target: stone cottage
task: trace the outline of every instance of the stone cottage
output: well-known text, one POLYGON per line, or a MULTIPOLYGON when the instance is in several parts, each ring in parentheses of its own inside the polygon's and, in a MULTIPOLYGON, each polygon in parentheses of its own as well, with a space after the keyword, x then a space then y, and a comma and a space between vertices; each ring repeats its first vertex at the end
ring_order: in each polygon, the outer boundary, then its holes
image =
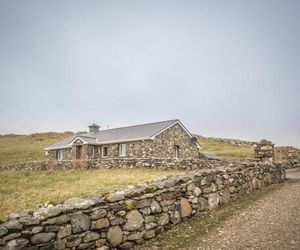
POLYGON ((201 148, 196 138, 191 135, 191 134, 178 119, 139 125, 116 128, 112 129, 100 130, 100 126, 95 124, 89 125, 89 133, 83 133, 75 134, 65 139, 44 149, 49 159, 62 161, 63 160, 79 160, 123 158, 198 158, 199 149, 201 148))

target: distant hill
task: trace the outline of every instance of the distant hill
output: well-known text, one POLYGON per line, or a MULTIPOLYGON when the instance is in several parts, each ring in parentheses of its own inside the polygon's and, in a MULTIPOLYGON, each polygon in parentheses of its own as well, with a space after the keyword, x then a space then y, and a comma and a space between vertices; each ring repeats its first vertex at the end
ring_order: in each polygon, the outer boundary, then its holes
MULTIPOLYGON (((222 138, 206 137, 199 135, 194 135, 196 136, 204 151, 213 152, 224 160, 230 160, 237 161, 250 159, 254 159, 254 149, 256 142, 233 139, 222 138)), ((279 161, 287 161, 292 159, 296 159, 300 160, 300 149, 293 147, 289 146, 283 147, 275 147, 275 159, 279 161)))
MULTIPOLYGON (((62 133, 51 132, 43 133, 38 133, 27 135, 18 135, 12 134, 4 135, 0 135, 0 165, 8 165, 37 160, 42 160, 46 159, 45 153, 43 149, 47 146, 51 144, 67 137, 75 133, 67 131, 62 133)), ((250 159, 253 159, 255 142, 245 141, 233 139, 206 137, 199 135, 195 135, 198 139, 203 148, 203 151, 213 152, 224 160, 231 160, 238 161, 250 159)), ((276 160, 287 160, 291 158, 298 158, 300 161, 300 149, 288 146, 286 147, 275 147, 275 156, 276 160)))
POLYGON ((14 164, 37 160, 42 160, 46 158, 45 153, 43 149, 47 146, 51 144, 69 136, 73 134, 73 132, 65 132, 61 133, 50 132, 46 133, 38 133, 27 135, 18 135, 12 134, 4 135, 0 135, 0 165, 5 165, 14 164))

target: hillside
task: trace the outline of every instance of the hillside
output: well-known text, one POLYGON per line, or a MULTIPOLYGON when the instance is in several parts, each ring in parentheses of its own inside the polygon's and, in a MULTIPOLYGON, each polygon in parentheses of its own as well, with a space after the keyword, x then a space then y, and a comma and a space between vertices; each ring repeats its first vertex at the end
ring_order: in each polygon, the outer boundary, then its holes
MULTIPOLYGON (((61 133, 50 132, 46 133, 37 133, 29 135, 16 135, 12 134, 8 135, 0 135, 0 165, 8 165, 37 160, 44 160, 46 157, 43 149, 49 145, 73 134, 73 132, 67 132, 61 133)), ((241 161, 253 158, 253 155, 255 142, 251 142, 234 139, 230 139, 207 137, 196 135, 204 151, 213 152, 225 160, 241 161)), ((300 150, 292 147, 275 147, 275 154, 276 160, 287 160, 290 158, 296 158, 300 159, 300 150)))
MULTIPOLYGON (((237 161, 245 160, 249 159, 253 159, 254 155, 254 148, 256 144, 255 142, 239 140, 237 139, 230 139, 220 138, 206 137, 198 135, 195 135, 200 143, 203 151, 213 152, 224 160, 237 161)), ((275 147, 275 159, 278 161, 287 161, 292 159, 296 159, 300 160, 300 149, 289 146, 281 147, 275 147)))
POLYGON ((43 149, 47 146, 51 144, 69 136, 73 134, 73 132, 56 133, 52 132, 46 133, 39 133, 28 135, 16 135, 12 134, 6 135, 0 135, 0 165, 4 165, 15 164, 30 161, 38 160, 42 160, 46 158, 45 153, 43 149))

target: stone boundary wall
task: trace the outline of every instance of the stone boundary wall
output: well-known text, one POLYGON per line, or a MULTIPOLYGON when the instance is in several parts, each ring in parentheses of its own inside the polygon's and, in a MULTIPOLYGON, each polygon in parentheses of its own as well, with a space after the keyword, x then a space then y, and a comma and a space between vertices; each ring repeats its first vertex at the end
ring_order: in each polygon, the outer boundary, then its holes
POLYGON ((285 181, 285 171, 282 165, 273 163, 250 163, 199 171, 163 178, 150 183, 128 187, 118 191, 107 193, 102 196, 94 196, 70 199, 61 204, 54 206, 50 205, 30 210, 26 210, 10 215, 8 219, 0 225, 0 250, 26 249, 30 250, 63 249, 97 249, 101 250, 114 249, 128 249, 149 239, 153 238, 178 223, 206 210, 212 210, 222 204, 226 204, 251 191, 270 184, 285 181))
POLYGON ((68 169, 85 168, 99 168, 97 169, 106 168, 143 168, 166 169, 196 170, 211 168, 226 165, 230 166, 232 163, 228 162, 210 161, 212 160, 195 159, 189 158, 185 159, 165 158, 113 158, 111 159, 101 159, 78 161, 67 160, 65 161, 36 161, 24 163, 9 166, 0 166, 0 171, 11 170, 43 170, 60 169, 64 170, 68 169))

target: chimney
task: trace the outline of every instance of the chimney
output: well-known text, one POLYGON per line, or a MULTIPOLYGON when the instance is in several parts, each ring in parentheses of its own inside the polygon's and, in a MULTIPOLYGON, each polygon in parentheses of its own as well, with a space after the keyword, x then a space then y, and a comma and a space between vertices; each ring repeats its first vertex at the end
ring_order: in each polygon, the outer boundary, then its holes
POLYGON ((94 133, 99 132, 99 130, 100 126, 99 126, 94 123, 88 126, 89 127, 89 131, 90 133, 94 133))

